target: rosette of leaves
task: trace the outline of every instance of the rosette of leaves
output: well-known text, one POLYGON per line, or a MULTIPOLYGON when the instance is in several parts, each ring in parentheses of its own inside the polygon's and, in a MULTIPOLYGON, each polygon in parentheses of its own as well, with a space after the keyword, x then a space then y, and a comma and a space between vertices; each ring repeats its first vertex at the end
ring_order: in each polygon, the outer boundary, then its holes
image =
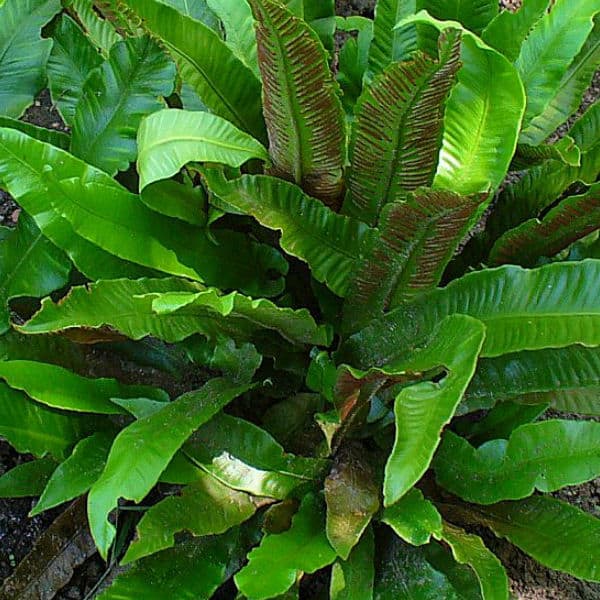
MULTIPOLYGON (((29 46, 27 78, 0 60, 6 90, 0 132, 0 182, 24 210, 17 229, 1 231, 0 433, 16 450, 36 457, 0 478, 2 495, 41 495, 34 514, 87 494, 89 530, 102 557, 127 568, 99 598, 298 598, 315 591, 334 600, 402 597, 506 599, 509 581, 502 565, 472 528, 485 526, 549 567, 600 582, 600 521, 554 498, 550 492, 600 476, 600 423, 560 418, 560 413, 600 414, 600 317, 598 244, 599 104, 591 105, 557 142, 551 135, 575 112, 598 64, 597 1, 527 0, 517 13, 498 12, 496 0, 457 2, 379 0, 373 21, 335 19, 332 2, 263 0, 186 2, 150 0, 57 3, 4 1, 0 21, 21 24, 37 41, 29 46), (119 356, 181 376, 194 370, 203 375, 204 384, 171 395, 141 378, 135 383, 91 376, 88 349, 98 345, 119 356), (53 101, 72 132, 60 135, 16 120, 47 79, 53 101), (360 33, 342 48, 337 74, 330 69, 335 27, 360 33), (539 420, 550 406, 557 418, 539 420)), ((0 29, 3 57, 19 51, 21 28, 0 29)))

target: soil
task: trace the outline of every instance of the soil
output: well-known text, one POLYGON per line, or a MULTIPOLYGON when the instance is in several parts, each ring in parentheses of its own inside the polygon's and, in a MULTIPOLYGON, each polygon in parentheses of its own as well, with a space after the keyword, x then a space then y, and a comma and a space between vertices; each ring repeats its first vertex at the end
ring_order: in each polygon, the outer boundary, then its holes
MULTIPOLYGON (((507 568, 511 581, 511 592, 517 600, 600 600, 600 584, 589 584, 543 567, 511 545, 488 534, 484 534, 485 542, 499 557, 507 568)), ((31 549, 34 543, 61 511, 60 507, 33 518, 26 516, 35 504, 35 499, 0 499, 0 581, 8 576, 31 549)), ((143 382, 163 387, 174 396, 199 386, 207 378, 203 372, 189 373, 182 379, 153 369, 141 368, 105 350, 95 349, 89 352, 87 364, 90 376, 104 376, 115 377, 124 382, 143 382)), ((71 582, 54 597, 60 600, 89 600, 93 589, 106 572, 106 564, 95 554, 76 570, 71 582)), ((584 485, 565 488, 554 495, 600 517, 600 478, 584 485)), ((50 102, 49 94, 45 90, 25 115, 24 119, 43 127, 67 130, 50 102)), ((336 0, 338 14, 346 16, 357 14, 373 16, 374 0, 336 0)), ((14 227, 18 219, 19 208, 9 195, 0 190, 0 226, 14 227)), ((30 458, 16 454, 7 443, 0 441, 0 475, 30 458)), ((600 96, 600 74, 598 72, 578 114, 600 96)), ((515 8, 520 4, 520 0, 502 0, 506 7, 515 8)), ((303 595, 307 598, 311 595, 305 591, 303 595)))

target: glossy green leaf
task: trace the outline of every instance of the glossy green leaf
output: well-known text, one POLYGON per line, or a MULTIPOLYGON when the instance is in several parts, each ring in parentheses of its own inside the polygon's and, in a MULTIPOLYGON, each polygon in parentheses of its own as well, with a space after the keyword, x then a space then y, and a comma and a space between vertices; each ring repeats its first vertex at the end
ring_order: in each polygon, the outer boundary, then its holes
POLYGON ((526 144, 518 144, 515 155, 511 164, 511 170, 520 170, 529 168, 536 165, 542 164, 549 159, 559 161, 564 164, 573 167, 580 166, 581 162, 581 152, 574 139, 566 135, 554 143, 542 144, 537 146, 533 146, 526 144))
POLYGON ((445 287, 423 295, 411 304, 394 310, 350 338, 342 346, 337 359, 360 368, 369 368, 391 362, 403 357, 447 315, 459 313, 469 315, 482 321, 486 327, 486 336, 481 356, 491 357, 527 349, 532 350, 550 347, 558 348, 577 343, 591 346, 600 345, 600 303, 594 282, 600 277, 600 261, 589 259, 574 263, 556 263, 530 270, 508 266, 468 274, 445 287))
POLYGON ((550 135, 578 109, 585 94, 591 83, 600 63, 600 18, 597 14, 595 21, 595 25, 582 48, 562 77, 555 95, 546 106, 541 114, 533 118, 524 137, 533 142, 544 139, 550 135))
POLYGON ((88 511, 92 534, 102 556, 106 557, 116 534, 114 526, 107 521, 108 514, 115 508, 120 497, 140 502, 156 483, 173 456, 194 430, 214 416, 221 409, 250 386, 236 386, 223 379, 212 379, 199 390, 185 394, 152 415, 138 420, 121 431, 115 440, 109 454, 106 466, 101 476, 91 489, 88 499, 88 511))
POLYGON ((315 279, 326 284, 337 295, 346 296, 355 261, 365 249, 370 233, 369 228, 362 222, 336 214, 317 200, 306 195, 295 185, 272 177, 244 175, 240 178, 227 182, 214 171, 207 170, 206 174, 210 188, 222 202, 223 209, 253 216, 264 226, 282 231, 281 246, 286 252, 308 262, 315 279))
POLYGON ((433 504, 423 496, 422 492, 417 488, 411 488, 400 500, 384 509, 380 520, 390 526, 396 534, 411 545, 418 546, 429 543, 432 535, 438 538, 442 532, 442 520, 440 515, 433 504))
POLYGON ((444 104, 459 68, 460 32, 450 30, 440 36, 438 62, 419 52, 409 61, 392 63, 372 83, 359 98, 355 111, 356 118, 350 151, 349 194, 344 203, 343 212, 374 226, 378 222, 381 210, 388 203, 403 200, 407 192, 432 183, 436 170, 443 124, 444 104))
POLYGON ((70 143, 70 136, 63 132, 53 129, 47 129, 44 127, 39 127, 30 123, 0 115, 0 127, 3 128, 15 129, 24 133, 31 137, 55 146, 64 150, 68 150, 70 143))
POLYGON ((26 214, 21 214, 15 231, 8 233, 6 238, 0 242, 0 332, 4 333, 9 328, 9 313, 7 305, 9 299, 21 296, 41 297, 65 285, 68 281, 71 265, 65 254, 53 245, 49 240, 45 238, 31 218, 26 214))
POLYGON ((239 566, 243 556, 239 531, 235 529, 229 533, 217 537, 188 539, 174 547, 137 562, 130 570, 118 576, 111 586, 98 596, 98 600, 120 600, 138 598, 146 600, 163 600, 170 598, 181 600, 190 600, 209 599, 221 584, 225 582, 239 566))
POLYGON ((330 588, 330 600, 369 600, 373 600, 374 562, 374 556, 375 548, 373 531, 370 526, 365 532, 357 545, 353 550, 347 560, 338 559, 333 565, 332 570, 330 588))
POLYGON ((519 352, 493 358, 480 360, 475 374, 466 392, 463 403, 459 409, 460 413, 491 408, 498 402, 510 400, 527 404, 539 404, 550 403, 554 409, 574 413, 594 415, 600 415, 599 391, 600 387, 600 350, 596 348, 588 348, 578 345, 555 349, 550 348, 527 352, 519 352))
POLYGON ((165 4, 171 6, 184 15, 192 18, 205 24, 215 31, 219 31, 219 20, 215 12, 208 6, 209 2, 206 0, 196 0, 190 3, 189 0, 160 0, 165 4))
POLYGON ((327 537, 332 547, 342 559, 348 560, 351 552, 360 539, 380 505, 379 490, 372 471, 365 461, 360 461, 361 457, 350 454, 346 456, 341 452, 324 483, 325 498, 327 509, 326 527, 327 537))
POLYGON ((85 32, 89 38, 105 57, 108 57, 110 51, 113 45, 122 39, 111 23, 101 17, 96 11, 94 5, 93 0, 72 0, 72 6, 78 19, 82 24, 85 32))
POLYGON ((546 138, 548 133, 542 131, 539 135, 533 119, 541 114, 560 88, 561 81, 570 65, 582 48, 594 25, 594 15, 600 11, 596 0, 582 0, 575 5, 568 0, 557 0, 551 11, 547 11, 535 25, 521 46, 520 52, 515 64, 526 91, 527 105, 523 121, 523 130, 519 142, 535 144, 546 138))
POLYGON ((54 458, 49 456, 39 459, 35 459, 16 466, 0 476, 0 498, 9 498, 37 496, 42 492, 53 471, 56 469, 57 463, 54 458))
POLYGON ((10 387, 23 391, 34 400, 51 407, 77 412, 89 412, 103 414, 118 414, 123 412, 110 401, 114 397, 144 397, 164 401, 168 400, 168 395, 160 389, 142 385, 125 385, 112 378, 95 379, 83 377, 59 366, 24 360, 0 361, 0 376, 10 387))
POLYGON ((52 44, 50 40, 41 38, 41 28, 61 10, 60 0, 19 0, 6 2, 0 6, 0 80, 2 84, 0 91, 0 114, 15 118, 20 116, 45 85, 45 67, 52 44))
POLYGON ((394 202, 387 205, 382 212, 378 238, 374 242, 365 258, 358 263, 352 286, 353 293, 348 296, 343 308, 343 327, 345 331, 355 331, 365 326, 375 317, 380 317, 387 311, 437 286, 446 267, 471 226, 485 199, 484 195, 477 197, 464 197, 449 192, 420 190, 403 202, 394 202))
POLYGON ((461 564, 468 564, 474 571, 479 581, 483 600, 509 600, 509 583, 507 575, 500 561, 484 544, 479 536, 467 533, 462 529, 444 522, 441 539, 449 545, 457 562, 461 564))
POLYGON ((369 70, 372 76, 382 72, 391 62, 406 60, 413 51, 417 50, 417 39, 416 28, 412 26, 399 29, 394 28, 396 24, 403 19, 412 15, 417 12, 417 0, 378 0, 375 8, 374 35, 369 54, 369 70))
POLYGON ((221 413, 197 431, 189 443, 184 446, 184 451, 196 467, 211 474, 231 488, 246 492, 258 496, 269 497, 281 500, 290 497, 298 487, 321 482, 326 471, 330 465, 328 460, 301 457, 285 453, 283 447, 266 431, 247 421, 221 413))
POLYGON ((93 429, 95 421, 86 416, 81 416, 65 413, 42 405, 29 399, 26 395, 19 391, 11 388, 4 383, 0 383, 0 435, 4 438, 20 453, 30 453, 38 457, 42 457, 48 453, 58 459, 65 458, 69 448, 93 429))
POLYGON ((576 485, 600 476, 600 424, 594 422, 550 420, 537 423, 522 425, 511 434, 508 440, 491 440, 476 449, 465 440, 450 431, 446 432, 433 463, 438 483, 451 492, 467 501, 482 504, 491 504, 503 500, 515 500, 529 496, 536 490, 550 492, 569 485, 576 485))
POLYGON ((536 218, 526 221, 516 228, 507 232, 497 240, 492 249, 489 258, 490 263, 495 265, 509 263, 530 266, 535 264, 540 257, 552 257, 573 243, 600 228, 600 184, 596 184, 583 194, 567 197, 551 209, 541 218, 536 218))
POLYGON ((283 271, 287 266, 273 249, 255 244, 246 236, 225 231, 215 232, 211 238, 207 232, 176 220, 168 220, 146 207, 137 195, 130 193, 106 174, 62 151, 32 139, 14 130, 0 129, 0 175, 10 192, 36 221, 43 233, 70 255, 77 266, 93 279, 121 277, 132 274, 132 267, 122 260, 130 260, 146 267, 198 280, 203 279, 227 287, 240 288, 252 293, 262 294, 263 283, 276 289, 275 293, 281 292, 281 283, 268 270, 283 271), (87 253, 91 246, 99 250, 92 255, 86 254, 82 265, 82 242, 87 253), (107 261, 104 250, 111 253, 107 261))
POLYGON ((70 456, 65 460, 54 470, 45 487, 38 502, 29 515, 34 516, 44 511, 85 494, 99 477, 103 471, 111 444, 114 436, 107 433, 99 432, 79 441, 74 448, 70 456))
POLYGON ((403 388, 395 399, 394 410, 396 427, 394 445, 385 467, 384 494, 384 504, 389 507, 399 501, 421 477, 428 468, 440 440, 442 429, 451 419, 474 372, 485 334, 485 328, 480 321, 461 315, 443 320, 429 342, 405 363, 394 367, 397 371, 411 370, 420 372, 444 365, 448 374, 438 383, 424 382, 403 388))
POLYGON ((544 14, 548 7, 548 0, 526 0, 517 11, 504 10, 499 12, 494 19, 490 22, 482 33, 483 41, 503 54, 513 63, 518 57, 523 43, 536 23, 544 14))
POLYGON ((320 199, 334 209, 338 207, 343 184, 342 175, 345 159, 345 120, 335 81, 331 75, 326 55, 316 33, 303 21, 297 18, 281 4, 272 0, 248 0, 256 20, 256 34, 260 67, 263 83, 263 105, 269 140, 269 151, 273 161, 272 174, 294 182, 305 190, 307 194, 320 199))
POLYGON ((121 170, 126 170, 136 157, 136 136, 139 123, 143 117, 160 109, 163 105, 159 98, 172 92, 175 69, 172 63, 157 44, 149 36, 116 43, 111 49, 109 60, 91 72, 85 81, 74 115, 71 151, 78 157, 112 175, 121 170))
POLYGON ((494 17, 498 15, 498 3, 493 0, 469 0, 465 2, 462 0, 418 0, 418 9, 425 9, 435 18, 443 20, 452 20, 460 22, 464 27, 478 34, 487 26, 494 17))
POLYGON ((72 125, 74 119, 76 107, 82 95, 85 82, 90 72, 101 64, 102 58, 93 44, 85 35, 75 21, 64 13, 54 27, 52 32, 53 46, 49 57, 47 70, 50 90, 53 102, 57 107, 65 123, 72 125))
POLYGON ((538 561, 549 568, 569 573, 580 579, 591 581, 600 581, 600 519, 586 513, 571 505, 553 498, 544 496, 533 496, 529 499, 513 502, 505 502, 486 507, 471 507, 461 512, 468 514, 468 518, 488 527, 498 536, 505 538, 538 561))
POLYGON ((248 564, 237 573, 234 578, 239 590, 254 600, 268 599, 283 593, 291 587, 300 573, 312 573, 330 564, 335 560, 336 554, 327 541, 323 525, 323 512, 318 499, 313 495, 305 495, 297 514, 293 517, 291 529, 283 533, 266 535, 260 545, 248 554, 248 564))
POLYGON ((123 4, 128 7, 142 20, 143 26, 162 41, 171 54, 177 65, 183 80, 189 83, 209 109, 217 115, 229 121, 239 128, 251 134, 261 142, 265 141, 265 129, 261 106, 260 82, 256 77, 219 37, 215 32, 205 25, 179 13, 174 9, 156 0, 124 0, 123 4))
POLYGON ((137 164, 140 175, 140 191, 151 183, 174 175, 188 162, 203 162, 220 163, 234 167, 238 167, 253 157, 268 161, 268 154, 265 148, 251 136, 240 130, 221 117, 205 112, 195 112, 171 109, 158 112, 150 116, 143 121, 138 133, 138 145, 139 151, 137 164))
POLYGON ((515 149, 522 116, 525 108, 525 93, 515 67, 502 55, 485 44, 476 36, 453 21, 437 21, 424 11, 399 23, 398 28, 413 23, 431 26, 440 31, 449 28, 462 29, 461 61, 463 66, 458 72, 458 83, 453 89, 446 104, 444 120, 444 132, 434 187, 442 189, 448 189, 461 194, 468 194, 485 191, 490 187, 496 188, 504 178, 515 149))
POLYGON ((206 0, 208 5, 221 21, 225 30, 225 40, 238 59, 254 72, 257 78, 261 77, 258 65, 257 47, 253 15, 247 0, 206 0))
POLYGON ((152 507, 145 513, 137 527, 137 534, 121 563, 126 564, 175 545, 175 534, 185 530, 197 537, 220 534, 250 518, 257 508, 248 495, 232 490, 209 475, 202 475, 197 481, 184 488, 179 496, 169 496, 152 507))

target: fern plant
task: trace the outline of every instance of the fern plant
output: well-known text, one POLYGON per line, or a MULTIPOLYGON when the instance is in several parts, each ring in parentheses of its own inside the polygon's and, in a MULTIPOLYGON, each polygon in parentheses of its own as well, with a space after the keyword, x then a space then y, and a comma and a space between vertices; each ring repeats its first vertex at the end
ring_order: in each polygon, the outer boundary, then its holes
POLYGON ((597 1, 527 0, 518 12, 498 12, 496 1, 379 0, 374 20, 335 18, 332 2, 127 0, 111 1, 6 0, 0 7, 0 109, 0 182, 24 210, 16 230, 1 230, 0 434, 18 451, 36 457, 0 477, 2 495, 40 495, 34 514, 87 494, 88 523, 100 555, 128 567, 99 598, 211 598, 215 593, 251 599, 329 596, 332 600, 407 597, 504 599, 509 593, 507 573, 476 532, 485 526, 547 566, 589 581, 600 581, 600 521, 550 494, 600 475, 600 423, 541 417, 547 410, 597 416, 600 380, 599 217, 600 104, 590 106, 557 142, 550 136, 573 115, 599 63, 597 1), (88 376, 85 347, 104 344, 132 359, 175 371, 206 370, 206 384, 173 398, 159 387, 88 376), (46 81, 70 134, 45 130, 17 120, 46 81), (335 75, 330 68, 335 29, 359 33, 344 43, 335 75), (119 516, 134 508, 144 512, 129 540, 119 516), (508 171, 519 171, 518 179, 505 183, 508 171), (167 495, 151 495, 158 483, 167 495))

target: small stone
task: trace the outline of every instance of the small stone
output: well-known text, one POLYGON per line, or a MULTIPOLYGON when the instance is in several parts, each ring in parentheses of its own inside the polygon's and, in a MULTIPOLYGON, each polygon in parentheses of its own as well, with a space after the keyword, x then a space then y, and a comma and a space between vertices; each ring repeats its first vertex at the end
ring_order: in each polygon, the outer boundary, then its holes
POLYGON ((10 218, 12 222, 16 224, 18 221, 21 210, 20 208, 16 209, 11 213, 11 214, 10 218))

